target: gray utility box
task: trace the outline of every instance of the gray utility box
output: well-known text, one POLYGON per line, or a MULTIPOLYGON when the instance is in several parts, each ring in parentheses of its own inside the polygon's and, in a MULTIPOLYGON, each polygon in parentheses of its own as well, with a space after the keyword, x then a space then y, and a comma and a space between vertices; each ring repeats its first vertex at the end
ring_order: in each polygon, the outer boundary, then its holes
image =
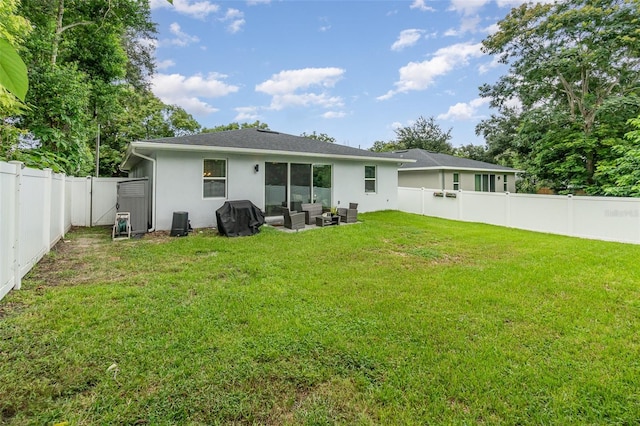
POLYGON ((149 182, 149 178, 141 178, 118 182, 117 187, 117 201, 116 208, 117 212, 130 212, 131 234, 137 234, 146 233, 151 225, 151 212, 150 205, 149 182))

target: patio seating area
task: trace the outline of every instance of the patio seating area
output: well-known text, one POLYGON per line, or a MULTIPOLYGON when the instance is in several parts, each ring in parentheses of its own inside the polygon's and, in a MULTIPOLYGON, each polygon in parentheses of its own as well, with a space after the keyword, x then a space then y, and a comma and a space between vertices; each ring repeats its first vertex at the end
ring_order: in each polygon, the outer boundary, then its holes
POLYGON ((332 226, 348 225, 357 223, 357 203, 350 203, 348 208, 339 208, 335 214, 323 210, 321 203, 301 203, 302 212, 293 211, 286 207, 282 207, 282 216, 272 216, 266 218, 266 225, 285 232, 294 232, 303 231, 332 226))

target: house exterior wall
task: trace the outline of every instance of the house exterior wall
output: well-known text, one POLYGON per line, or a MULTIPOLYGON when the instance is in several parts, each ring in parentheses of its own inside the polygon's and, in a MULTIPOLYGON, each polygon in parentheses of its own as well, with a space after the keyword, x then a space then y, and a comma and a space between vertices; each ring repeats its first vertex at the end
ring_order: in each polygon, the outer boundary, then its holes
POLYGON ((398 172, 398 185, 401 187, 428 188, 441 189, 441 179, 439 171, 434 170, 432 171, 406 171, 398 172))
MULTIPOLYGON (((511 172, 472 171, 459 171, 459 176, 460 190, 471 191, 475 191, 475 174, 494 174, 496 177, 496 183, 495 192, 515 192, 516 191, 515 184, 516 178, 515 173, 511 172), (505 191, 504 184, 504 176, 507 175, 507 187, 505 191)), ((446 187, 443 189, 453 190, 453 175, 456 171, 446 171, 446 179, 445 177, 446 187)))
POLYGON ((513 172, 470 171, 466 170, 458 171, 454 170, 421 170, 417 171, 405 171, 399 172, 398 183, 399 187, 425 188, 447 190, 454 190, 454 173, 458 173, 459 185, 459 190, 471 191, 475 191, 475 174, 492 174, 496 175, 496 183, 495 192, 505 192, 503 183, 504 175, 507 174, 507 192, 516 192, 515 184, 516 178, 513 172), (444 174, 444 186, 442 178, 444 174))
MULTIPOLYGON (((171 230, 173 212, 184 211, 189 212, 189 219, 193 228, 215 227, 215 211, 228 200, 249 200, 261 209, 265 210, 265 195, 264 174, 266 162, 275 162, 332 165, 332 205, 344 206, 351 202, 359 203, 358 211, 362 212, 397 208, 397 163, 379 162, 374 159, 360 161, 317 158, 301 156, 253 155, 192 152, 158 151, 155 156, 157 163, 155 192, 156 216, 156 230, 171 230), (227 189, 225 198, 203 198, 203 159, 224 159, 227 163, 227 189), (365 193, 365 165, 376 165, 376 193, 365 193), (254 169, 256 163, 260 169, 257 173, 254 169)), ((151 166, 149 161, 141 161, 131 171, 130 176, 134 177, 151 176, 151 166)))

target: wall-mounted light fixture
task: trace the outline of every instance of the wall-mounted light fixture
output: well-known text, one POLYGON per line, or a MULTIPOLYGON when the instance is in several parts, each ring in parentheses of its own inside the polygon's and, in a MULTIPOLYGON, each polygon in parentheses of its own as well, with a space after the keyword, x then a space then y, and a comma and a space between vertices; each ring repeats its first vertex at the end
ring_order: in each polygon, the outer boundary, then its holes
POLYGON ((259 171, 259 164, 255 164, 254 169, 255 173, 258 173, 259 171))

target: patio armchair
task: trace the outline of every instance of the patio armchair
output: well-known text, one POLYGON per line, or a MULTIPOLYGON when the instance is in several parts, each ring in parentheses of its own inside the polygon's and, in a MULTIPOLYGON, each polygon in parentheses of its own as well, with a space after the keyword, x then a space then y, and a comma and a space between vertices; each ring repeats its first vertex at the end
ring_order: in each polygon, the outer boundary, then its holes
POLYGON ((358 203, 350 203, 348 208, 338 208, 338 214, 342 223, 353 223, 357 222, 357 211, 358 203))
POLYGON ((284 226, 289 229, 296 230, 305 228, 305 214, 302 212, 292 212, 286 207, 282 208, 284 219, 284 226))
POLYGON ((323 215, 323 207, 321 203, 302 203, 301 206, 302 211, 305 213, 305 223, 308 225, 315 225, 316 217, 323 215))

